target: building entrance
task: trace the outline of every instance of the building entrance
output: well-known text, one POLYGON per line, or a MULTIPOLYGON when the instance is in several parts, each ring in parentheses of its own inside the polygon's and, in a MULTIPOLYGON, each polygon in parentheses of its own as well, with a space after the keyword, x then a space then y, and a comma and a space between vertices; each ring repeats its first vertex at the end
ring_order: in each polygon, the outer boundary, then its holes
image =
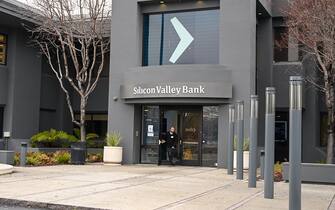
POLYGON ((169 155, 168 155, 171 145, 168 144, 169 131, 171 127, 175 127, 175 132, 177 139, 175 139, 175 151, 173 155, 176 159, 177 163, 184 165, 200 165, 201 152, 202 136, 202 107, 183 107, 181 108, 177 107, 165 106, 160 108, 160 126, 160 138, 161 142, 160 147, 159 161, 163 163, 169 160, 169 155))
POLYGON ((143 106, 143 120, 141 152, 141 163, 151 163, 170 164, 171 154, 171 150, 173 155, 175 164, 184 165, 201 166, 215 166, 217 161, 217 140, 218 136, 217 132, 218 124, 218 108, 215 106, 143 106), (171 140, 171 134, 169 131, 171 127, 174 127, 175 133, 171 140))

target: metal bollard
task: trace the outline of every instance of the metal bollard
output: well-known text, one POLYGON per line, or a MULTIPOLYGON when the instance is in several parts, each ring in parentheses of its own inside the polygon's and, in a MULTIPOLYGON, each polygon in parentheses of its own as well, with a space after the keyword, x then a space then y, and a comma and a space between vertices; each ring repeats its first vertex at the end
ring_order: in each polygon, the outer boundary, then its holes
POLYGON ((243 180, 243 154, 244 134, 244 105, 243 101, 238 101, 236 104, 236 108, 237 114, 236 123, 237 145, 236 151, 237 157, 236 156, 237 161, 236 178, 240 180, 243 180))
POLYGON ((297 77, 290 77, 290 123, 289 140, 290 138, 289 145, 289 210, 301 210, 301 147, 302 115, 302 77, 297 77))
POLYGON ((266 151, 262 150, 260 152, 260 173, 261 171, 260 176, 260 177, 263 181, 264 180, 264 176, 265 160, 265 152, 266 151))
POLYGON ((228 154, 227 163, 227 174, 233 174, 233 168, 234 154, 233 149, 234 151, 234 130, 235 114, 235 110, 234 105, 229 105, 229 122, 228 137, 228 141, 227 148, 228 146, 227 156, 228 154))
POLYGON ((274 137, 275 131, 275 88, 271 87, 267 87, 269 88, 266 88, 266 103, 265 126, 265 159, 264 182, 264 198, 273 199, 274 193, 274 141, 275 135, 274 137))
POLYGON ((250 150, 249 161, 248 182, 248 187, 253 188, 257 187, 256 186, 257 172, 257 142, 258 118, 258 96, 255 95, 251 96, 250 111, 250 150))
POLYGON ((20 161, 20 166, 22 167, 26 165, 26 161, 27 149, 27 145, 29 145, 25 142, 21 142, 21 146, 20 161))

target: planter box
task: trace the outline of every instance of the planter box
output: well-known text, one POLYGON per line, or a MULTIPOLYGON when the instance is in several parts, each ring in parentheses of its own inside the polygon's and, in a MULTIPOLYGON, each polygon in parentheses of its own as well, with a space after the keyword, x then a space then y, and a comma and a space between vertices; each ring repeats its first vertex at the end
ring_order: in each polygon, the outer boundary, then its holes
POLYGON ((118 147, 106 146, 104 147, 104 151, 103 158, 104 164, 113 164, 120 165, 122 162, 122 152, 123 148, 122 147, 118 147))
MULTIPOLYGON (((327 183, 331 183, 335 184, 335 164, 327 164, 307 163, 302 163, 301 172, 301 178, 303 182, 308 182, 327 183)), ((283 164, 283 178, 285 181, 289 181, 289 163, 287 162, 283 164)))
MULTIPOLYGON (((243 168, 244 170, 248 170, 249 168, 249 151, 244 151, 243 154, 243 168)), ((233 165, 235 170, 237 167, 237 151, 234 151, 234 162, 233 165)))
POLYGON ((15 164, 14 163, 14 157, 15 153, 14 151, 0 150, 0 163, 11 165, 15 164))

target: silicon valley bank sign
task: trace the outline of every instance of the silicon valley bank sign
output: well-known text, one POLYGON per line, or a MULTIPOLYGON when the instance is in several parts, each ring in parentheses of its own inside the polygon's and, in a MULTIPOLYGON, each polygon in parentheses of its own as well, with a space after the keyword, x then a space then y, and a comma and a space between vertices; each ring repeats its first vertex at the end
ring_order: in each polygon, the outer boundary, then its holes
POLYGON ((135 86, 133 89, 133 95, 150 95, 154 94, 162 95, 166 94, 167 95, 173 95, 177 96, 183 94, 205 94, 205 87, 201 85, 200 85, 196 87, 191 87, 187 85, 177 86, 167 85, 161 86, 163 85, 158 85, 154 87, 149 87, 135 86))
POLYGON ((126 99, 147 98, 231 98, 232 92, 232 88, 231 84, 216 82, 191 82, 187 83, 171 82, 172 83, 158 84, 146 84, 124 85, 121 86, 121 94, 122 98, 126 99))

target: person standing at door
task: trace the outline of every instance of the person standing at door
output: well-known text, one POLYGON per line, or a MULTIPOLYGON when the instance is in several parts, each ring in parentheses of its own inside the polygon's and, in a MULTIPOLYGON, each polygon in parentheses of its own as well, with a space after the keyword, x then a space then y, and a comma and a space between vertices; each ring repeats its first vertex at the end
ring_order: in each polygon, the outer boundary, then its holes
POLYGON ((172 165, 175 165, 175 162, 177 151, 178 136, 175 130, 175 127, 171 126, 171 127, 167 133, 166 138, 167 149, 169 160, 172 165))

